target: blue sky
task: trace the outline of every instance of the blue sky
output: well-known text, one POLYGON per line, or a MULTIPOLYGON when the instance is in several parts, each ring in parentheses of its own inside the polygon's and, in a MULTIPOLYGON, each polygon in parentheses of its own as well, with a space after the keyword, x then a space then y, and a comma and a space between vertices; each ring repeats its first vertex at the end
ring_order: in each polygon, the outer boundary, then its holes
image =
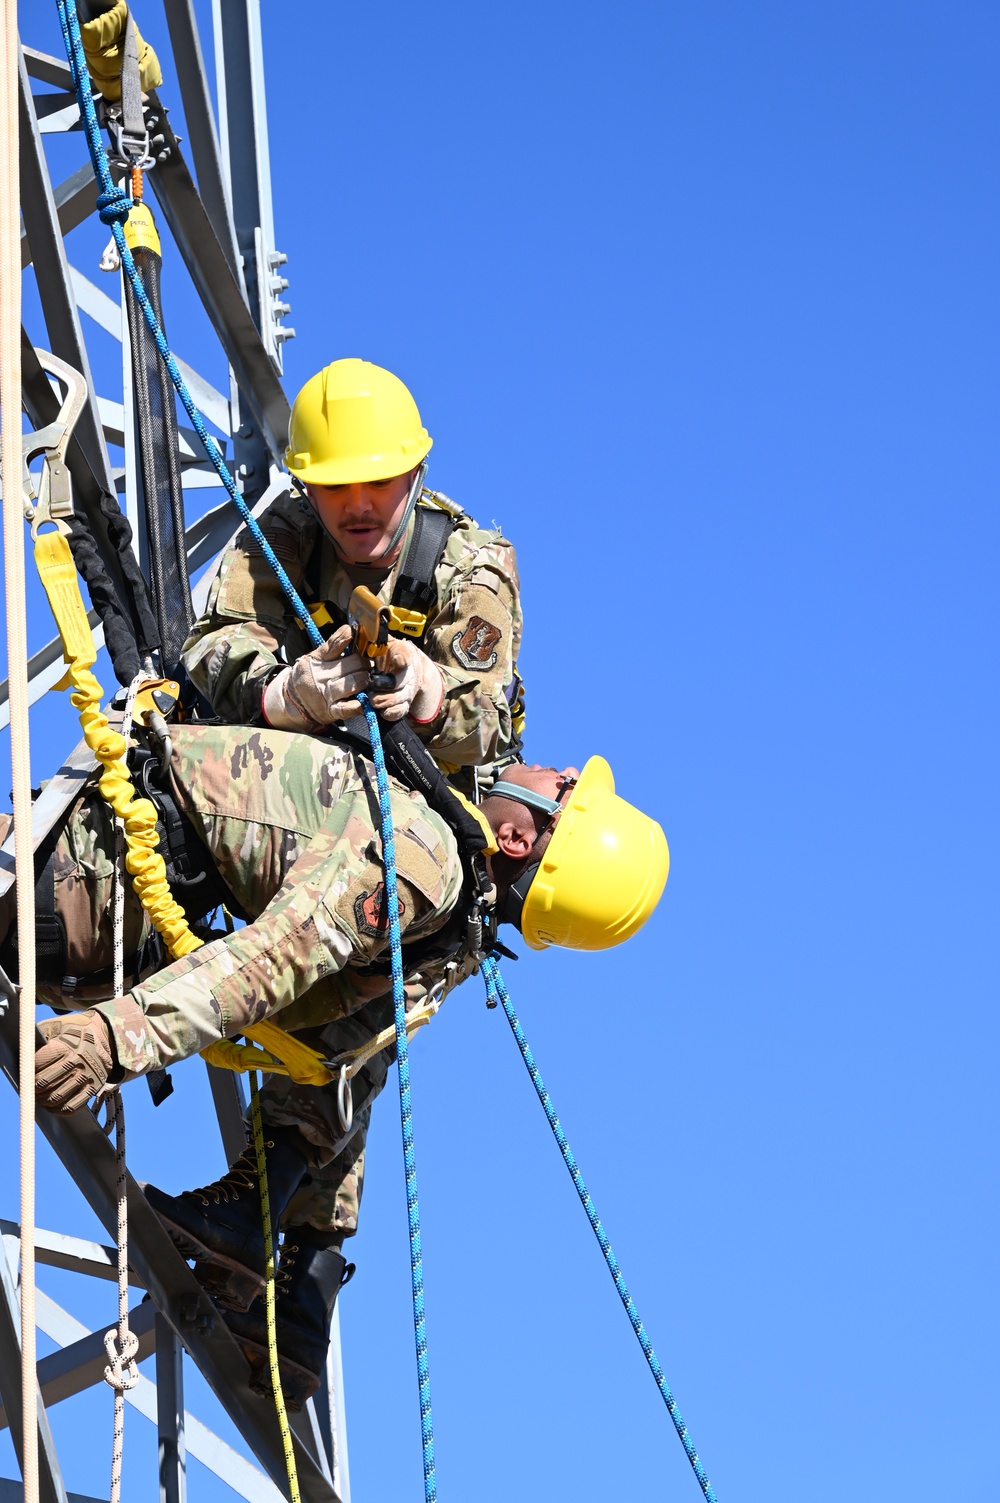
MULTIPOLYGON (((497 518, 518 548, 524 592, 530 755, 559 764, 603 752, 624 793, 662 820, 674 859, 663 905, 636 941, 604 957, 528 953, 506 971, 523 1022, 686 1420, 722 1501, 998 1497, 996 1241, 997 567, 997 9, 985 4, 680 4, 338 5, 263 1, 276 219, 298 339, 285 348, 288 393, 333 356, 364 355, 408 380, 435 441, 430 479, 485 523, 497 518)), ((699 1495, 499 1013, 487 1013, 477 981, 455 996, 412 1051, 440 1497, 694 1498, 699 1495)), ((354 1501, 422 1496, 398 1111, 390 1090, 375 1117, 355 1279, 342 1300, 354 1501)), ((128 1092, 133 1172, 176 1190, 222 1172, 199 1070, 177 1068, 178 1094, 154 1115, 140 1087, 128 1092)), ((72 1488, 101 1494, 110 1444, 110 1397, 95 1395, 53 1412, 72 1488)), ((163 293, 173 342, 220 385, 225 376, 167 246, 163 293)), ((69 705, 52 698, 35 713, 35 780, 75 737, 69 705)), ((67 1231, 92 1226, 53 1171, 42 1179, 40 1220, 67 1231)), ((149 1496, 152 1436, 138 1418, 127 1435, 125 1499, 149 1496)), ((24 41, 56 52, 54 5, 22 5, 24 41)), ((94 280, 103 234, 91 224, 71 236, 71 253, 94 280)), ((108 1310, 47 1274, 96 1324, 108 1310)), ((165 34, 159 4, 136 13, 154 42, 165 34)), ((191 1496, 221 1499, 224 1490, 196 1468, 191 1496)), ((68 171, 83 155, 75 136, 58 144, 68 171)), ((113 395, 114 350, 94 358, 113 395)))

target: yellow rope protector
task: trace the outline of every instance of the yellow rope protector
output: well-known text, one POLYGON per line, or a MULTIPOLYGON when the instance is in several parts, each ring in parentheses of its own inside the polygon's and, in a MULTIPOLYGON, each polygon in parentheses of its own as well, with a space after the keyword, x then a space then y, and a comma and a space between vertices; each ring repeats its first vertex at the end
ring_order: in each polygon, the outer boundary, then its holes
POLYGON ((112 729, 100 708, 103 690, 91 670, 97 654, 69 545, 61 530, 39 534, 35 540, 35 561, 59 631, 68 671, 60 686, 72 685, 71 702, 79 714, 85 741, 104 769, 98 785, 102 794, 124 824, 126 844, 126 868, 142 905, 174 960, 191 952, 204 943, 189 928, 183 908, 172 899, 163 859, 156 850, 159 840, 156 830, 157 812, 150 799, 137 798, 125 760, 127 746, 126 739, 112 729))
MULTIPOLYGON (((98 655, 80 590, 78 576, 66 537, 56 530, 39 534, 35 540, 35 561, 60 634, 68 670, 58 687, 72 686, 71 702, 79 713, 85 741, 104 769, 98 785, 103 796, 125 825, 126 867, 140 901, 174 960, 191 953, 204 943, 190 930, 184 911, 171 894, 163 859, 158 852, 157 811, 151 800, 136 796, 126 762, 126 739, 112 729, 101 708, 102 688, 90 670, 98 655)), ((287 1075, 297 1083, 320 1086, 334 1079, 321 1054, 269 1021, 249 1025, 243 1032, 262 1049, 220 1039, 200 1052, 209 1063, 238 1072, 261 1070, 287 1075)))

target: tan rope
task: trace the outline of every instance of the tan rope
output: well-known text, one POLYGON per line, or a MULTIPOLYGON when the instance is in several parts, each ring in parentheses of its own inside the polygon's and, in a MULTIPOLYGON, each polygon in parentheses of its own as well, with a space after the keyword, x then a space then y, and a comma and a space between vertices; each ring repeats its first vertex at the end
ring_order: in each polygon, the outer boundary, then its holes
MULTIPOLYGON (((367 1044, 358 1049, 342 1053, 329 1062, 340 1067, 341 1078, 351 1081, 374 1056, 396 1043, 395 1025, 381 1031, 367 1044)), ((419 1028, 429 1023, 439 1010, 443 998, 437 998, 414 1009, 406 1018, 406 1038, 411 1039, 419 1028)))
POLYGON ((20 972, 20 1024, 19 1047, 20 1102, 21 1338, 23 1412, 23 1478, 25 1503, 38 1503, 38 1471, 34 1240, 34 1166, 35 934, 31 786, 28 723, 28 692, 23 520, 21 493, 21 370, 20 347, 21 295, 18 135, 18 73, 19 51, 16 0, 0 0, 0 128, 4 137, 0 150, 0 455, 2 459, 4 560, 17 895, 17 926, 20 972))

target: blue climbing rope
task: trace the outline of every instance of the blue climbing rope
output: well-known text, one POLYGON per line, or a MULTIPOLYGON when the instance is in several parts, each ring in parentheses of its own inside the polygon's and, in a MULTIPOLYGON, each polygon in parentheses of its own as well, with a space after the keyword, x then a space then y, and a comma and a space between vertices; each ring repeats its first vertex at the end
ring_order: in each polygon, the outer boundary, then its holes
POLYGON ((75 0, 56 0, 73 86, 82 115, 89 153, 100 190, 96 203, 101 221, 110 226, 124 269, 175 388, 207 456, 299 618, 313 646, 321 646, 323 639, 290 579, 240 493, 220 451, 188 389, 151 304, 125 238, 123 227, 133 203, 123 188, 114 183, 93 100, 75 0))
POLYGON ((482 966, 489 1002, 502 1005, 529 1074, 576 1190, 597 1239, 619 1295, 707 1503, 717 1503, 716 1495, 689 1435, 673 1394, 630 1294, 618 1263, 557 1114, 553 1106, 501 975, 497 959, 491 956, 485 959, 482 966))
MULTIPOLYGON (((101 220, 111 227, 121 262, 180 399, 209 458, 315 647, 324 641, 295 588, 237 488, 220 451, 190 393, 147 296, 122 228, 132 205, 125 191, 114 183, 95 110, 83 48, 75 0, 56 0, 75 93, 81 110, 92 164, 101 190, 97 203, 101 220)), ((424 1301, 419 1210, 412 1117, 394 842, 388 779, 376 714, 366 695, 360 695, 371 738, 381 813, 386 902, 389 920, 400 1096, 410 1242, 411 1276, 420 1401, 425 1503, 436 1503, 437 1496, 429 1370, 424 1301)))
MULTIPOLYGON (((56 0, 72 81, 81 112, 90 157, 101 192, 96 200, 100 219, 111 228, 122 265, 175 388, 209 460, 301 622, 313 646, 322 645, 322 636, 236 485, 219 448, 192 397, 147 295, 122 229, 133 203, 122 187, 114 183, 93 100, 75 0, 56 0)), ((400 1101, 410 1241, 411 1281, 421 1418, 425 1503, 436 1503, 437 1492, 423 1280, 419 1206, 416 1174, 394 840, 388 780, 376 713, 366 694, 361 694, 375 764, 382 828, 385 893, 389 924, 400 1101)), ((631 1323, 707 1502, 718 1502, 624 1280, 622 1273, 526 1040, 494 957, 482 963, 489 999, 501 1003, 537 1093, 631 1323)))
POLYGON ((410 1088, 410 1076, 405 1018, 405 998, 398 902, 394 838, 389 784, 376 713, 367 695, 362 692, 359 696, 367 722, 375 767, 381 820, 385 898, 388 915, 401 1116, 409 1228, 412 1300, 420 1401, 425 1503, 436 1503, 437 1495, 432 1412, 423 1282, 421 1237, 410 1088))

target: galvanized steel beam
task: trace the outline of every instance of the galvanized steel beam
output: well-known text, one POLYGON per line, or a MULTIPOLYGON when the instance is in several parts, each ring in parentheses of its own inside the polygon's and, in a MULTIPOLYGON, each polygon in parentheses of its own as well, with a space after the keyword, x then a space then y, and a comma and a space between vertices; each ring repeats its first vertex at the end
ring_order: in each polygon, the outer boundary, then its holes
POLYGON ((170 154, 148 177, 189 272, 271 456, 280 464, 286 444, 290 408, 276 371, 214 229, 155 91, 149 96, 162 120, 159 128, 170 154))
MULTIPOLYGON (((17 1290, 6 1259, 4 1255, 0 1259, 0 1394, 10 1427, 19 1466, 23 1466, 23 1416, 21 1379, 20 1306, 17 1290)), ((38 1394, 38 1462, 40 1503, 67 1503, 67 1498, 43 1400, 38 1394)))
POLYGON ((192 0, 165 0, 165 10, 177 71, 191 151, 201 197, 229 266, 245 297, 245 285, 231 209, 226 187, 217 132, 199 33, 192 0))
MULTIPOLYGON (((180 1257, 133 1178, 128 1175, 127 1192, 131 1262, 161 1313, 169 1322, 275 1485, 287 1494, 287 1479, 277 1422, 273 1411, 254 1397, 249 1389, 247 1365, 238 1347, 185 1262, 180 1257)), ((117 1225, 116 1171, 114 1150, 91 1113, 82 1109, 68 1117, 39 1112, 40 1129, 111 1236, 117 1225)), ((301 1492, 307 1503, 341 1503, 334 1490, 297 1436, 293 1438, 301 1492)), ((0 1022, 0 1067, 17 1087, 17 1007, 11 1004, 0 1022)))

